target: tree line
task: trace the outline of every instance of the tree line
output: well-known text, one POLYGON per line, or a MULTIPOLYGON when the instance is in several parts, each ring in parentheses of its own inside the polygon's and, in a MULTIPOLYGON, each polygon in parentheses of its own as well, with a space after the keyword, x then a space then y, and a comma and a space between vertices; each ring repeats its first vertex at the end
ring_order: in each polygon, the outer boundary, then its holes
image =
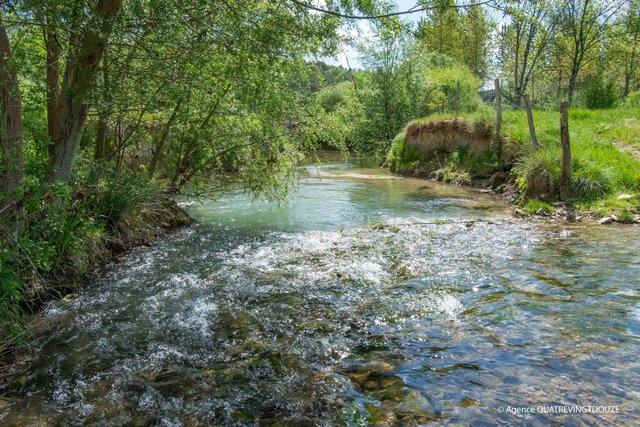
MULTIPOLYGON (((382 123, 369 123, 377 130, 361 139, 389 140, 410 116, 430 112, 424 105, 399 105, 421 102, 407 91, 423 90, 409 68, 425 73, 422 56, 438 54, 471 71, 481 86, 491 77, 501 76, 511 94, 514 106, 519 108, 527 91, 539 105, 565 97, 572 103, 580 91, 580 102, 589 106, 612 103, 638 89, 638 37, 640 33, 640 6, 638 0, 510 0, 458 3, 453 0, 420 1, 411 11, 397 11, 387 2, 329 2, 325 10, 305 1, 235 1, 207 2, 95 0, 3 1, 0 19, 0 80, 2 87, 2 190, 9 195, 18 187, 24 173, 25 149, 48 161, 48 169, 42 178, 48 182, 69 183, 79 149, 91 160, 133 164, 151 177, 162 177, 177 189, 197 176, 232 171, 251 187, 252 165, 276 167, 291 163, 290 154, 300 145, 301 133, 296 136, 290 122, 306 113, 301 95, 289 82, 301 73, 308 55, 334 52, 340 40, 335 32, 348 18, 368 18, 377 35, 360 46, 369 75, 362 78, 362 90, 381 91, 382 100, 362 99, 382 123), (423 10, 426 15, 414 29, 398 19, 399 13, 423 10)), ((446 93, 434 94, 427 103, 441 105, 446 93)))

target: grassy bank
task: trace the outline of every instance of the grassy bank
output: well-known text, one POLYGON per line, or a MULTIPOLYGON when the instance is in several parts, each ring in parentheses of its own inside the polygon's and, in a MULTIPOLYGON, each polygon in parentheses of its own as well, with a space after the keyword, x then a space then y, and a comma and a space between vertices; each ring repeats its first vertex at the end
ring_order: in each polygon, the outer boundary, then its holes
POLYGON ((20 197, 12 207, 14 214, 0 222, 0 354, 8 349, 25 334, 24 316, 34 312, 46 301, 60 298, 77 290, 91 272, 95 271, 121 253, 135 246, 147 244, 166 230, 191 223, 190 217, 156 186, 133 173, 102 166, 89 165, 79 169, 71 185, 50 185, 27 179, 20 190, 20 197))
MULTIPOLYGON (((569 111, 569 123, 572 158, 569 201, 582 213, 600 217, 615 215, 623 222, 633 221, 640 210, 639 194, 640 190, 640 162, 634 157, 640 144, 640 109, 598 110, 573 110, 569 111)), ((508 111, 503 113, 502 133, 507 154, 507 164, 505 169, 509 171, 509 179, 515 186, 518 202, 529 212, 552 209, 552 203, 558 199, 561 157, 559 122, 559 113, 555 111, 535 111, 534 116, 537 138, 542 147, 536 150, 531 143, 525 111, 508 111)), ((437 157, 436 168, 431 167, 431 176, 449 181, 453 177, 467 175, 466 184, 478 176, 500 170, 490 151, 484 158, 465 155, 458 150, 437 157)), ((418 154, 404 143, 404 135, 400 134, 394 143, 388 157, 388 163, 393 170, 403 171, 432 161, 426 153, 418 154)), ((495 114, 489 108, 457 118, 472 126, 495 126, 495 114)), ((453 120, 455 115, 434 115, 420 121, 438 121, 453 120)), ((499 181, 494 187, 498 187, 503 183, 499 181)))

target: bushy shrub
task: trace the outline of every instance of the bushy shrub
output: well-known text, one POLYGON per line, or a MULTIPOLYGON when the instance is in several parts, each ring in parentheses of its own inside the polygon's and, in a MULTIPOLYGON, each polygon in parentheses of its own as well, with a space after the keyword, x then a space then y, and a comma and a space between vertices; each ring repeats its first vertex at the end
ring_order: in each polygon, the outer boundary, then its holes
POLYGON ((558 192, 561 169, 560 164, 561 152, 559 147, 544 147, 538 150, 532 149, 528 149, 519 159, 514 168, 517 177, 516 181, 518 185, 523 192, 525 199, 555 196, 558 192))
POLYGON ((405 150, 405 143, 406 133, 403 131, 396 136, 392 142, 391 147, 387 155, 385 165, 393 170, 395 170, 403 159, 403 155, 405 150))
POLYGON ((625 99, 624 104, 625 107, 630 108, 640 108, 640 91, 633 91, 635 92, 630 92, 625 99))
POLYGON ((27 175, 18 191, 18 200, 15 215, 0 222, 0 342, 0 347, 18 334, 21 328, 21 302, 25 293, 30 295, 28 299, 32 300, 57 294, 58 290, 48 288, 45 282, 63 272, 62 276, 75 275, 79 276, 86 272, 92 259, 100 250, 103 255, 105 231, 114 229, 127 215, 131 215, 155 195, 150 184, 130 172, 88 163, 78 165, 72 185, 43 183, 37 176, 27 175))
POLYGON ((591 78, 583 92, 584 100, 586 107, 590 109, 606 109, 615 107, 617 103, 618 99, 614 82, 610 81, 605 82, 601 75, 598 75, 591 78))
POLYGON ((78 187, 76 194, 82 198, 83 207, 88 215, 94 218, 98 222, 108 227, 112 227, 123 219, 124 215, 143 204, 153 196, 154 192, 153 187, 146 181, 142 179, 132 172, 127 170, 120 170, 107 166, 99 165, 92 168, 83 184, 78 187))

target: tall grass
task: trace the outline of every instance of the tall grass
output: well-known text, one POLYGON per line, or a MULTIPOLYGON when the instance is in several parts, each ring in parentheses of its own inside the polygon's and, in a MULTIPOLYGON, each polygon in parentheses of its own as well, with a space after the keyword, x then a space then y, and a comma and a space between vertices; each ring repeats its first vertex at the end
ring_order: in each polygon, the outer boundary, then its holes
MULTIPOLYGON (((584 206, 609 196, 624 193, 634 193, 640 190, 640 162, 636 160, 628 153, 621 151, 620 147, 636 145, 640 136, 640 111, 636 110, 571 110, 569 114, 569 129, 572 160, 570 182, 570 197, 584 206)), ((554 111, 535 111, 534 116, 537 138, 542 145, 541 149, 534 149, 531 144, 525 112, 513 111, 504 114, 503 133, 521 149, 514 170, 517 175, 517 180, 526 197, 536 197, 546 193, 557 194, 560 175, 561 150, 559 140, 559 113, 554 111)))

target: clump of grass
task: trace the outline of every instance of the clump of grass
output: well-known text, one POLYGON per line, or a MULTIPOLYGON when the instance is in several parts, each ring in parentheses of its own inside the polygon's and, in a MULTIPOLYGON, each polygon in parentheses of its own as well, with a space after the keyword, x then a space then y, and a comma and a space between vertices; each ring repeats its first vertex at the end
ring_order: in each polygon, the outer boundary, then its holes
POLYGON ((551 147, 545 147, 539 150, 527 149, 519 159, 514 167, 514 171, 516 174, 516 182, 518 186, 523 193, 525 199, 534 198, 549 197, 556 194, 558 190, 561 171, 560 165, 557 160, 561 154, 559 148, 551 147))
POLYGON ((552 213, 553 209, 552 205, 546 202, 536 199, 530 199, 522 207, 525 213, 532 215, 538 214, 542 212, 546 214, 552 213))
POLYGON ((617 214, 617 221, 622 223, 631 224, 636 222, 635 217, 631 212, 627 211, 623 211, 617 214))

